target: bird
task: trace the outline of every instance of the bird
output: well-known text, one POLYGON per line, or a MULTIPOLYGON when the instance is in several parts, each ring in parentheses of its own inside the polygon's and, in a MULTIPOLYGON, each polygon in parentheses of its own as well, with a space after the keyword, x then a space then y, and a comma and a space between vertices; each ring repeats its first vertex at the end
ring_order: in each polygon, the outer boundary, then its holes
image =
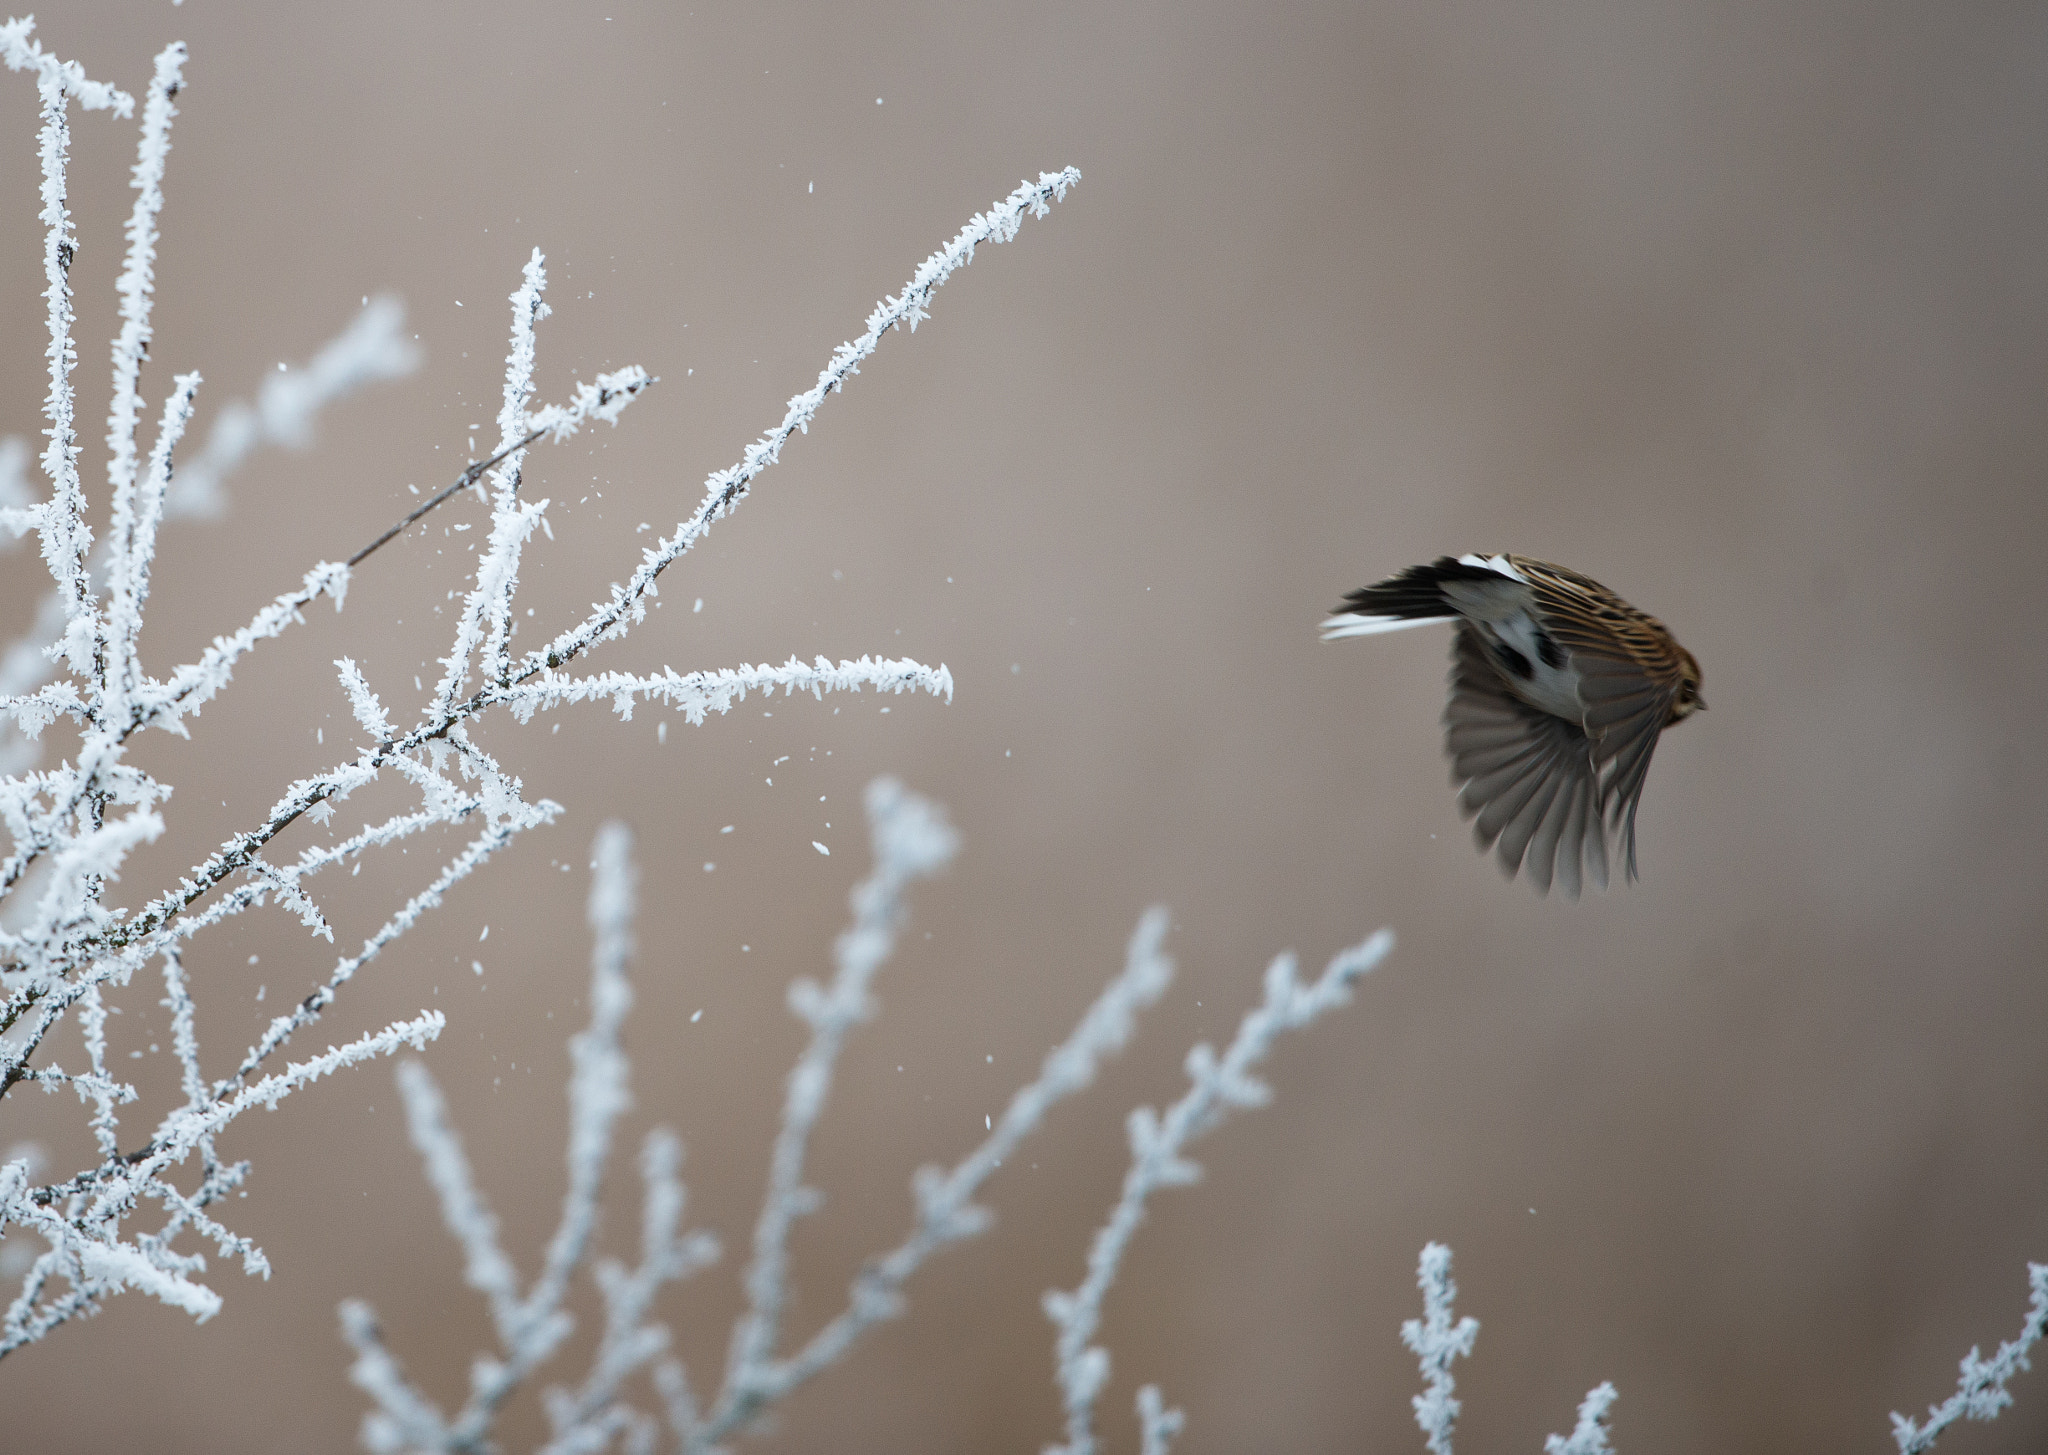
POLYGON ((1473 553, 1414 566, 1349 594, 1322 625, 1322 640, 1331 641, 1445 622, 1456 623, 1444 725, 1460 810, 1472 819, 1480 852, 1493 848, 1508 879, 1521 870, 1541 897, 1555 883, 1566 898, 1577 899, 1584 879, 1608 887, 1608 834, 1619 833, 1629 882, 1637 880, 1635 821, 1651 757, 1663 731, 1704 709, 1701 666, 1662 623, 1591 578, 1559 565, 1513 554, 1473 553))

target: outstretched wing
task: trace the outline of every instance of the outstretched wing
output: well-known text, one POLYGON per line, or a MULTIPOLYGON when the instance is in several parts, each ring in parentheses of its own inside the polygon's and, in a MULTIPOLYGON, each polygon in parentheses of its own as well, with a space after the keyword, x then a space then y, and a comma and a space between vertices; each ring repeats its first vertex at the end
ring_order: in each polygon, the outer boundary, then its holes
POLYGON ((1475 833, 1482 851, 1497 844, 1499 862, 1511 878, 1521 869, 1541 895, 1555 882, 1567 897, 1576 899, 1586 878, 1605 888, 1608 872, 1601 789, 1591 739, 1575 724, 1525 703, 1509 690, 1476 628, 1461 620, 1456 630, 1450 698, 1445 715, 1447 745, 1463 813, 1476 817, 1475 833))
POLYGON ((1585 730, 1601 780, 1599 804, 1608 824, 1621 833, 1628 880, 1636 879, 1635 819, 1650 760, 1663 729, 1668 724, 1682 682, 1683 662, 1675 641, 1657 620, 1629 606, 1597 583, 1559 566, 1514 558, 1531 585, 1537 609, 1577 675, 1585 730))

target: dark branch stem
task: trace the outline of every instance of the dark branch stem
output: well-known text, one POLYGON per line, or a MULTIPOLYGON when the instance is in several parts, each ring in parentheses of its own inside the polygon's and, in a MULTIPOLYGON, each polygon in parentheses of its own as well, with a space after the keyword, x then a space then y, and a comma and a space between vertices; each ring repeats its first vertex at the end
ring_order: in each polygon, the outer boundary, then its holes
POLYGON ((510 455, 529 446, 548 431, 537 429, 487 459, 470 464, 454 482, 427 500, 346 560, 345 564, 352 568, 424 516, 462 490, 476 484, 487 471, 510 455))

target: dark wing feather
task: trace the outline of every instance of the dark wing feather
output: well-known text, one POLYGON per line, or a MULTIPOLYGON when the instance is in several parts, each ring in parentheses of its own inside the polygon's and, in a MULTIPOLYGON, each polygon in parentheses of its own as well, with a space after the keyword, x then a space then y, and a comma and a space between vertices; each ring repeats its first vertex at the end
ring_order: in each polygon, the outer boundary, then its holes
POLYGON ((1510 877, 1523 870, 1539 893, 1547 893, 1554 881, 1568 897, 1576 897, 1586 876, 1605 887, 1607 867, 1599 784, 1589 738, 1578 726, 1527 704, 1508 689, 1476 629, 1461 621, 1456 629, 1450 699, 1445 715, 1447 743, 1464 813, 1476 817, 1475 834, 1482 850, 1496 846, 1500 863, 1510 877))
POLYGON ((1491 568, 1471 566, 1446 555, 1429 564, 1410 567, 1382 581, 1349 593, 1334 612, 1415 620, 1436 620, 1458 615, 1459 605, 1445 594, 1446 583, 1499 586, 1507 579, 1491 568))
POLYGON ((1610 761, 1603 783, 1610 824, 1620 831, 1627 875, 1631 882, 1637 878, 1635 827, 1636 816, 1650 761, 1661 734, 1663 722, 1661 716, 1646 723, 1636 722, 1610 761))
POLYGON ((1579 676, 1579 694, 1584 707, 1583 723, 1600 776, 1599 810, 1621 835, 1628 880, 1636 880, 1635 819, 1651 756, 1670 715, 1682 681, 1683 664, 1676 643, 1657 620, 1629 606, 1599 584, 1564 568, 1516 557, 1515 564, 1529 578, 1538 611, 1579 676))

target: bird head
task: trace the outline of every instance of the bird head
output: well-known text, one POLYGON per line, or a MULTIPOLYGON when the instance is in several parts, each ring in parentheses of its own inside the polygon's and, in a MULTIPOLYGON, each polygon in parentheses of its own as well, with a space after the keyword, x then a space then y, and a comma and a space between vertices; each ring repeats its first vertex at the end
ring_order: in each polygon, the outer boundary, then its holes
POLYGON ((1701 694, 1702 673, 1697 661, 1690 652, 1680 646, 1679 651, 1682 661, 1679 686, 1673 700, 1665 726, 1673 725, 1706 708, 1706 704, 1701 694))

